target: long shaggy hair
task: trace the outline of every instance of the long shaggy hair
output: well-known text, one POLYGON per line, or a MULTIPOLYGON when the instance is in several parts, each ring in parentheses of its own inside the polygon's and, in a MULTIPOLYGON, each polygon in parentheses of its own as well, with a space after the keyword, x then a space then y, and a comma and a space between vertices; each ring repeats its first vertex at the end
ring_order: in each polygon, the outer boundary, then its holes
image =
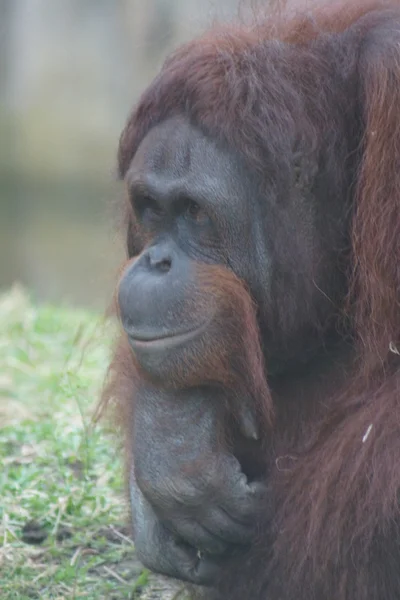
MULTIPOLYGON (((118 157, 119 175, 123 178, 140 143, 152 127, 173 115, 183 115, 208 135, 236 150, 261 181, 278 176, 279 165, 293 155, 292 140, 297 138, 298 152, 324 152, 324 167, 341 190, 348 185, 345 174, 349 160, 353 162, 353 182, 348 190, 352 218, 348 295, 341 309, 343 318, 350 321, 356 356, 355 366, 349 364, 347 381, 339 387, 334 380, 325 384, 325 397, 319 399, 325 408, 314 413, 307 408, 307 399, 294 398, 296 418, 277 418, 272 435, 290 450, 289 465, 282 469, 277 462, 270 475, 273 503, 272 522, 230 579, 220 583, 221 597, 228 598, 395 600, 400 597, 399 505, 400 475, 400 1, 348 2, 316 5, 308 10, 280 9, 250 25, 216 26, 198 39, 179 48, 167 61, 132 113, 121 137, 118 157), (348 132, 343 140, 344 118, 348 132)), ((113 360, 102 406, 114 399, 129 444, 130 424, 134 418, 135 365, 128 347, 123 338, 113 360)), ((129 237, 135 239, 134 220, 129 213, 125 219, 129 237)), ((279 397, 271 397, 279 409, 279 397)), ((128 447, 127 461, 133 460, 128 447)))

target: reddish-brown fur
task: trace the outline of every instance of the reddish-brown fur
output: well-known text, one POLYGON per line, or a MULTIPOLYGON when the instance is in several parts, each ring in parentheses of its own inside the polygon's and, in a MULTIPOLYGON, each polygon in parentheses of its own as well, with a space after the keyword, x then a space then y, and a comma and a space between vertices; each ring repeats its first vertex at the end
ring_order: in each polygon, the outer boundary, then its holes
MULTIPOLYGON (((355 110, 362 135, 354 152, 359 152, 359 170, 354 192, 349 294, 342 307, 343 319, 351 320, 355 350, 350 357, 340 356, 335 366, 314 378, 312 373, 293 389, 289 383, 265 393, 267 413, 271 415, 270 396, 276 413, 271 435, 277 455, 269 478, 275 499, 274 530, 270 544, 257 543, 242 567, 248 581, 236 583, 235 598, 373 600, 400 599, 400 533, 399 504, 400 480, 400 342, 400 2, 337 2, 311 11, 312 17, 276 15, 253 26, 219 27, 174 53, 142 98, 121 139, 119 158, 120 171, 123 176, 141 140, 150 128, 172 114, 186 114, 212 137, 225 140, 242 154, 251 169, 263 176, 266 147, 282 152, 281 125, 296 130, 301 119, 310 139, 327 136, 326 145, 338 143, 334 131, 324 131, 326 111, 335 112, 330 85, 330 66, 319 49, 309 43, 320 40, 325 32, 342 32, 361 19, 358 34, 361 38, 376 29, 376 38, 360 59, 360 46, 326 44, 331 59, 343 62, 343 77, 348 79, 348 102, 361 103, 355 110), (397 16, 399 27, 397 46, 379 34, 379 22, 385 23, 385 8, 394 9, 391 21, 397 16), (296 65, 282 59, 278 41, 289 42, 306 50, 296 65), (296 115, 299 94, 308 100, 305 114, 296 115), (268 71, 268 85, 263 81, 264 69, 268 71), (265 55, 266 40, 278 40, 269 44, 265 55)), ((124 429, 129 434, 133 413, 136 367, 123 337, 111 367, 110 384, 105 393, 105 401, 114 398, 124 429)), ((243 345, 260 353, 257 334, 254 317, 247 302, 242 322, 250 325, 243 345)), ((262 364, 258 355, 248 358, 253 378, 262 364)), ((212 361, 202 356, 204 374, 212 361)))

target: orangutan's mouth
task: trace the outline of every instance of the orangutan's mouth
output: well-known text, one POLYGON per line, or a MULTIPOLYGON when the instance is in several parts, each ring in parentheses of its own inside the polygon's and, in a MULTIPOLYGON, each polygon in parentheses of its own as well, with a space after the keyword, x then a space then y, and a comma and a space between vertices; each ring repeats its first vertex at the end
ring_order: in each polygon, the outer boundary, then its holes
POLYGON ((206 330, 210 323, 208 322, 196 328, 183 332, 169 331, 161 335, 154 332, 153 333, 147 332, 149 333, 136 332, 129 335, 129 340, 133 350, 155 350, 168 349, 177 346, 186 344, 201 335, 206 330))

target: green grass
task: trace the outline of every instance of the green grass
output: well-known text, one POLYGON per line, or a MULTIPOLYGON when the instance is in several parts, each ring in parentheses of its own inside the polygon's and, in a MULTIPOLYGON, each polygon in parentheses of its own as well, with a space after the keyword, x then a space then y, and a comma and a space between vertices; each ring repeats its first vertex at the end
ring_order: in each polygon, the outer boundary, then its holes
POLYGON ((100 315, 64 307, 36 306, 20 287, 0 296, 0 486, 0 596, 2 600, 103 598, 112 599, 133 598, 146 583, 148 574, 134 558, 133 546, 125 526, 127 511, 124 501, 120 455, 111 435, 104 425, 93 427, 91 420, 106 368, 114 332, 111 324, 106 324, 100 315))

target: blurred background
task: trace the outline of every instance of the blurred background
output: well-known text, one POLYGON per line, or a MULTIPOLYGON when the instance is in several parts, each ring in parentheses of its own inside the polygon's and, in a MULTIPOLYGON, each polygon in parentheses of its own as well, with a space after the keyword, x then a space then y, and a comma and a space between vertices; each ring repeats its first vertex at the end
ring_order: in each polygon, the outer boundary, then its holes
POLYGON ((215 18, 226 19, 237 13, 238 0, 0 0, 0 293, 18 281, 28 288, 36 299, 90 306, 103 310, 110 300, 117 267, 125 254, 116 234, 112 203, 121 195, 121 184, 116 182, 115 161, 118 138, 129 111, 143 88, 156 73, 166 54, 179 43, 190 38, 215 18))

